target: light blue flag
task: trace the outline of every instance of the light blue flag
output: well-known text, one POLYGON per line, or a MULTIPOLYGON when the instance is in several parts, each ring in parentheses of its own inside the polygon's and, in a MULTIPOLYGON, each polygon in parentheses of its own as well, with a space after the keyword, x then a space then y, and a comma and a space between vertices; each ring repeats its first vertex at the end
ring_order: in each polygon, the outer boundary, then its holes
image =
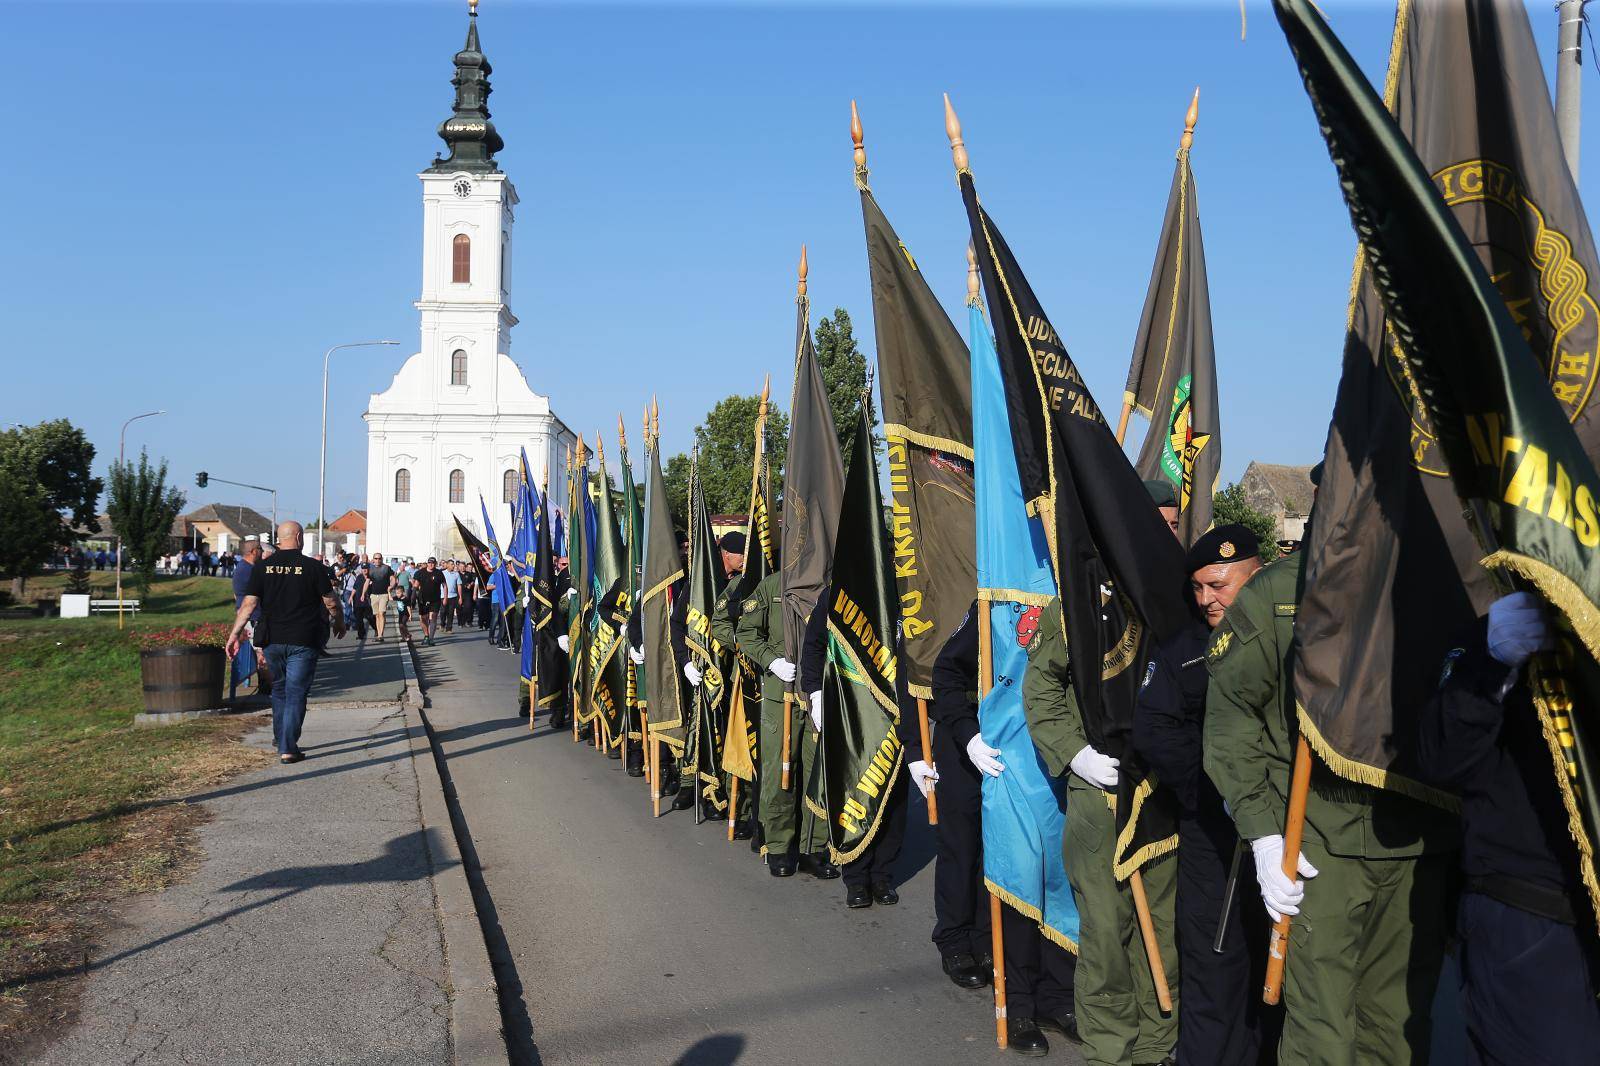
POLYGON ((1062 846, 1065 822, 1066 783, 1049 775, 1031 740, 1023 707, 1022 680, 1027 664, 1026 646, 1034 637, 1040 612, 1056 591, 1041 523, 1025 510, 998 361, 989 328, 978 306, 971 306, 969 320, 973 398, 978 596, 990 602, 990 648, 994 684, 979 706, 979 724, 984 741, 1000 750, 1005 772, 982 780, 982 820, 985 883, 992 893, 1040 924, 1047 938, 1076 953, 1080 921, 1066 876, 1062 846))
POLYGON ((491 551, 493 570, 491 576, 493 599, 498 602, 502 614, 508 612, 513 605, 514 592, 504 559, 501 553, 486 504, 480 493, 480 503, 485 525, 486 541, 491 551))

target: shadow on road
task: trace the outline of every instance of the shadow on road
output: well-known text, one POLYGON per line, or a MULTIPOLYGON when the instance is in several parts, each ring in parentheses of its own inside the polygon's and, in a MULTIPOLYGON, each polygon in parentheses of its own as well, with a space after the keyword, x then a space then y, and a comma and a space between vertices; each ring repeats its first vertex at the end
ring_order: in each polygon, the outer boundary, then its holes
POLYGON ((744 1050, 746 1042, 745 1038, 738 1034, 719 1034, 700 1040, 683 1055, 674 1061, 673 1066, 730 1066, 738 1061, 744 1050))

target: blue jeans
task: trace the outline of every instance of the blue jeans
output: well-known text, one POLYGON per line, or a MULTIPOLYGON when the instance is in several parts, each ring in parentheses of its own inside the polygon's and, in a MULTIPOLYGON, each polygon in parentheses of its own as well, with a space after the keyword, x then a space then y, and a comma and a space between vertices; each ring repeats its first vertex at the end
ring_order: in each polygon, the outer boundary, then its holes
POLYGON ((274 741, 279 755, 299 753, 298 745, 306 709, 306 700, 313 681, 320 654, 317 649, 300 645, 270 644, 263 651, 273 679, 272 698, 274 741))

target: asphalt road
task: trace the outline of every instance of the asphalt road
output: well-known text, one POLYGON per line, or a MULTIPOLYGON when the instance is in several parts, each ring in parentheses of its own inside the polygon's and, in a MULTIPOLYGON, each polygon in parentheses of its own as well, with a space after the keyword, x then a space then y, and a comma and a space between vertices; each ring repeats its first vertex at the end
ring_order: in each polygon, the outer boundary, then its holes
MULTIPOLYGON (((516 657, 496 650, 474 629, 417 651, 432 724, 492 906, 485 912, 491 956, 498 953, 511 1010, 510 1040, 514 1062, 684 1064, 703 1066, 869 1061, 919 1065, 1001 1062, 1012 1056, 995 1049, 991 990, 963 991, 944 978, 931 942, 933 839, 920 800, 909 813, 907 846, 900 859, 900 905, 848 912, 841 881, 773 880, 745 842, 727 843, 724 825, 695 825, 691 811, 650 818, 645 783, 541 721, 535 733, 516 714, 516 657)), ((1050 1061, 1080 1064, 1074 1049, 1055 1038, 1050 1061)))

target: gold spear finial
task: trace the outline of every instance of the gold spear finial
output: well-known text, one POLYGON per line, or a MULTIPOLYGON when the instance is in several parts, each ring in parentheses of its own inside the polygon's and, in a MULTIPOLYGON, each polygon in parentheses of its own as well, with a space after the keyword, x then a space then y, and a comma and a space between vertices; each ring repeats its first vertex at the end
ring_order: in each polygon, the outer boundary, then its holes
POLYGON ((574 463, 575 467, 581 467, 585 461, 586 451, 582 434, 580 432, 577 437, 576 449, 574 463))
POLYGON ((807 294, 808 260, 806 246, 803 242, 798 271, 797 296, 803 299, 807 294))
POLYGON ((945 128, 951 147, 954 164, 958 174, 970 172, 969 160, 962 136, 960 122, 950 101, 949 94, 945 93, 943 97, 944 102, 945 128))
POLYGON ((652 436, 659 441, 659 403, 653 395, 652 402, 651 425, 652 436))
POLYGON ((853 154, 856 187, 865 192, 870 191, 868 179, 869 174, 864 146, 864 133, 856 101, 851 100, 851 134, 853 145, 853 154))
POLYGON ((976 306, 980 299, 980 275, 974 247, 970 239, 966 251, 967 265, 967 301, 969 305, 976 306))
POLYGON ((619 449, 625 451, 627 447, 626 435, 623 417, 619 414, 617 419, 619 438, 619 449))
POLYGON ((1192 147, 1194 132, 1198 119, 1198 109, 1200 90, 1198 86, 1194 92, 1192 100, 1185 117, 1185 128, 1180 140, 1180 151, 1188 151, 1192 147))
POLYGON ((770 392, 770 372, 764 376, 764 383, 760 402, 763 413, 769 404, 770 392))
POLYGON ((468 0, 469 4, 469 16, 475 18, 477 14, 477 9, 479 0, 468 0))
POLYGON ((600 465, 604 466, 604 456, 603 437, 597 430, 596 437, 596 453, 597 461, 600 465))

